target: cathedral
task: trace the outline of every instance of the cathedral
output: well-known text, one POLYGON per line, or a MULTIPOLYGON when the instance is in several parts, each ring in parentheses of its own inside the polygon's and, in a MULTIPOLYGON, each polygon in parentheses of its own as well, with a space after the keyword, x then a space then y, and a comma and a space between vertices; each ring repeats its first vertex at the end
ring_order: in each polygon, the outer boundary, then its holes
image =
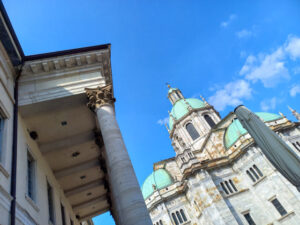
MULTIPOLYGON (((221 118, 218 112, 205 99, 185 98, 180 90, 169 86, 168 97, 172 104, 172 109, 169 113, 169 121, 167 128, 175 154, 175 156, 155 163, 153 167, 154 171, 147 177, 142 186, 142 193, 151 218, 154 225, 179 225, 183 224, 198 225, 242 225, 280 224, 293 225, 300 224, 300 194, 295 187, 282 176, 269 162, 236 117, 232 111, 225 118, 221 118)), ((256 113, 264 123, 281 137, 296 153, 300 155, 300 116, 295 110, 290 109, 299 122, 293 122, 289 120, 282 114, 278 115, 273 113, 261 112, 256 113)))

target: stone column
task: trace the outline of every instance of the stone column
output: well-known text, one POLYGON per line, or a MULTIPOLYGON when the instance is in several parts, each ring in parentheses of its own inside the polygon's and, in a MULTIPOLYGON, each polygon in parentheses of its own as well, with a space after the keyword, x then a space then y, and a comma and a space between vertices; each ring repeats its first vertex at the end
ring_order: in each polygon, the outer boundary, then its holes
POLYGON ((88 107, 95 111, 104 142, 105 148, 106 161, 113 199, 113 201, 116 205, 114 206, 121 225, 151 225, 152 223, 147 209, 132 165, 127 151, 118 125, 115 116, 113 105, 114 100, 112 94, 112 86, 109 85, 101 88, 87 89, 85 90, 89 99, 88 107))

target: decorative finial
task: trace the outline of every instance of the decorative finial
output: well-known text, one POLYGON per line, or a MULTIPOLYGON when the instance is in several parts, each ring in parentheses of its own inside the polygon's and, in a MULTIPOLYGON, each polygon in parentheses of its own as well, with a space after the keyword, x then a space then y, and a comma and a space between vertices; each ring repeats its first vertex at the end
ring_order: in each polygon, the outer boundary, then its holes
POLYGON ((168 126, 166 122, 165 124, 164 124, 168 132, 170 133, 169 127, 168 126))
POLYGON ((289 105, 288 107, 291 112, 294 112, 296 110, 292 109, 289 105))
POLYGON ((169 89, 171 88, 170 84, 167 82, 166 84, 169 89))
POLYGON ((281 116, 281 117, 285 118, 285 117, 283 113, 279 112, 279 113, 281 116))
POLYGON ((208 104, 204 97, 201 95, 200 96, 200 97, 205 104, 208 104))

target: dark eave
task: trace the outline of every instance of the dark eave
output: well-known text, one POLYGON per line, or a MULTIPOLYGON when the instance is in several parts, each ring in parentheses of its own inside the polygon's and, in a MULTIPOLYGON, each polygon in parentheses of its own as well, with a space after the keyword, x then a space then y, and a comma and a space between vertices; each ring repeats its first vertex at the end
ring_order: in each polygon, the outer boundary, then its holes
POLYGON ((0 0, 0 10, 2 17, 3 15, 3 19, 4 20, 0 19, 0 39, 6 50, 14 66, 18 65, 21 63, 23 56, 24 58, 24 53, 17 37, 11 23, 6 11, 2 2, 2 0, 0 0))
POLYGON ((111 44, 102 44, 104 45, 100 45, 85 47, 72 49, 59 51, 52 52, 39 54, 33 55, 29 55, 24 57, 24 61, 29 61, 42 59, 56 57, 60 56, 73 54, 92 51, 99 50, 111 49, 110 48, 111 44))

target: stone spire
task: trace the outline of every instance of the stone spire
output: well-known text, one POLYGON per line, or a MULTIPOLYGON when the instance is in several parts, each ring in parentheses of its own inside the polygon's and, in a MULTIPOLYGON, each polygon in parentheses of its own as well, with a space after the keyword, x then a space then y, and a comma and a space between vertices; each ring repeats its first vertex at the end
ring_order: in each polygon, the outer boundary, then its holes
POLYGON ((289 106, 288 107, 289 109, 299 122, 300 122, 300 115, 297 111, 293 109, 289 106))

